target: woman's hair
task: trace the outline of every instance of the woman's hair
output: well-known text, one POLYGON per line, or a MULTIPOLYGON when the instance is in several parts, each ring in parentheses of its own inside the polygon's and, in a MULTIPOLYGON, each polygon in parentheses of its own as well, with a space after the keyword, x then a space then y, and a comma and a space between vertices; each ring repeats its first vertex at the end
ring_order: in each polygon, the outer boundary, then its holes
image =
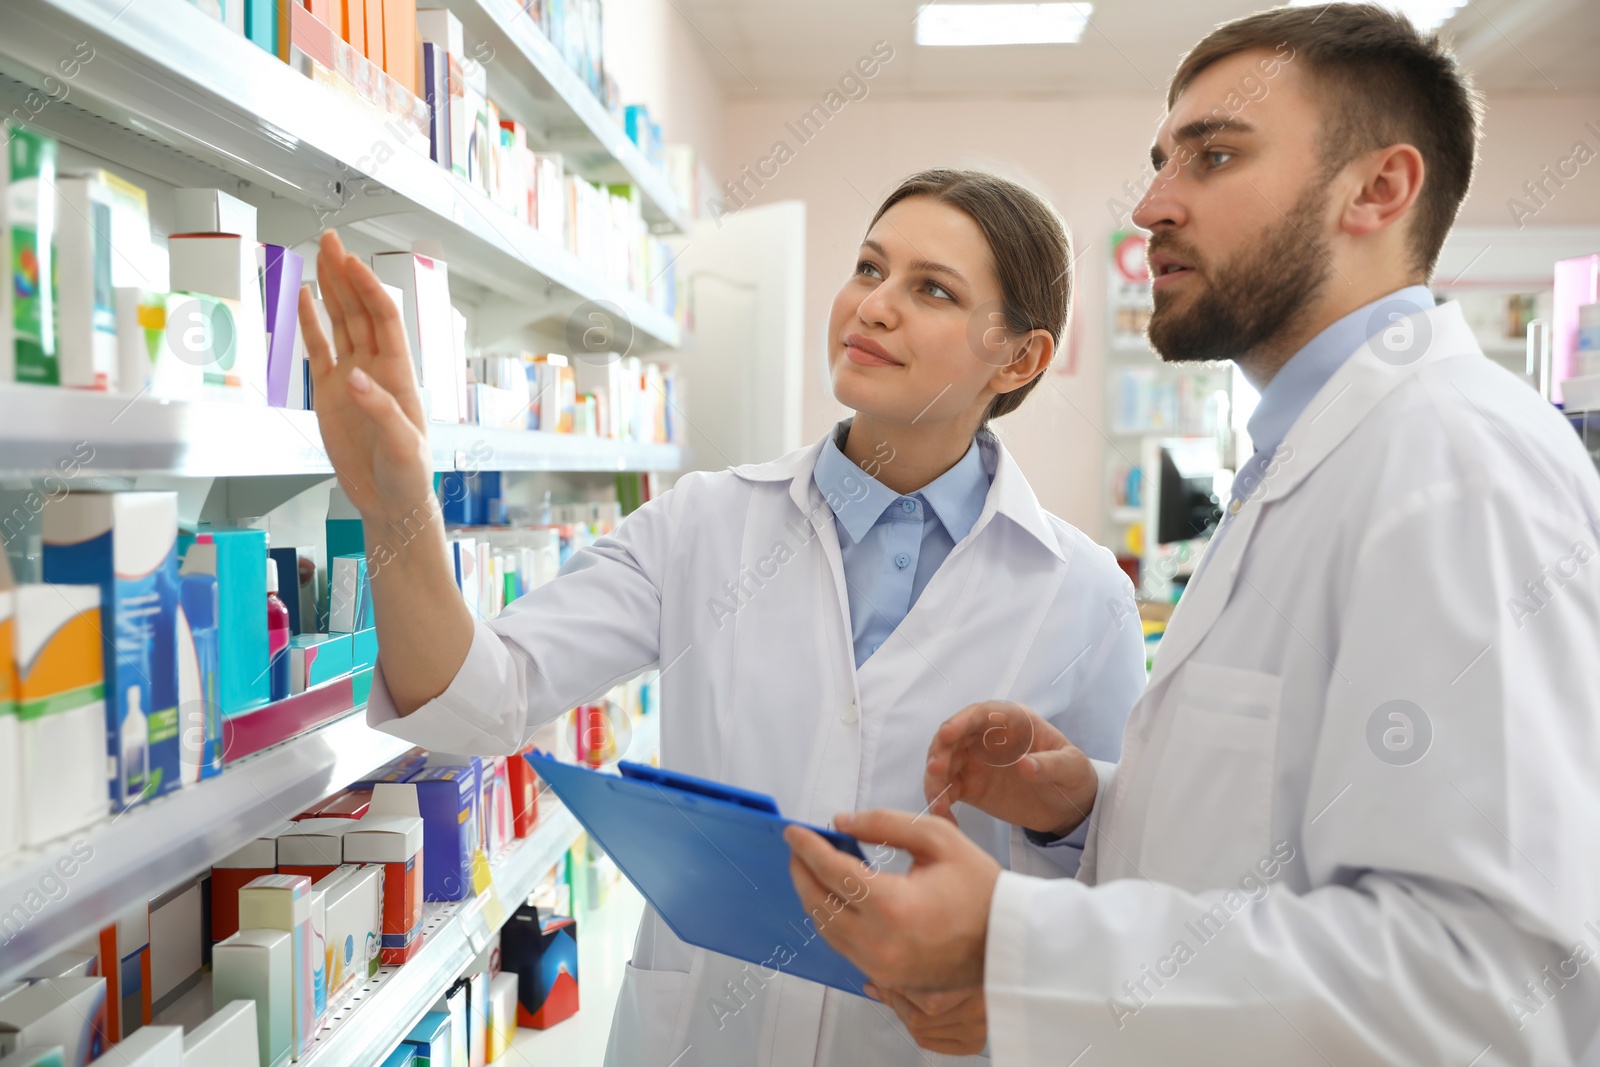
MULTIPOLYGON (((906 178, 884 201, 871 220, 868 230, 894 205, 910 197, 925 196, 963 211, 978 225, 987 240, 1002 293, 1000 313, 1008 330, 1022 335, 1037 329, 1047 330, 1059 349, 1067 319, 1071 293, 1071 243, 1063 222, 1054 209, 1038 195, 1016 183, 982 171, 939 168, 918 172, 906 178)), ((1015 410, 1043 377, 1042 373, 1014 391, 996 395, 985 415, 985 422, 1015 410)), ((998 323, 975 323, 971 335, 977 346, 985 330, 998 323)))

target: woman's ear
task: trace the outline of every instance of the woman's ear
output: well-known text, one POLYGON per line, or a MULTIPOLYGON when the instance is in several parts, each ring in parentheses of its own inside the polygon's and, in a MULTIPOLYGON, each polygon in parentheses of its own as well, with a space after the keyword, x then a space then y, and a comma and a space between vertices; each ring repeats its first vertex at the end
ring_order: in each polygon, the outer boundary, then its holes
POLYGON ((995 369, 988 383, 990 390, 997 394, 1008 393, 1020 388, 1032 381, 1046 370, 1053 358, 1055 350, 1055 340, 1047 330, 1035 329, 1015 342, 1016 346, 1009 362, 995 369))

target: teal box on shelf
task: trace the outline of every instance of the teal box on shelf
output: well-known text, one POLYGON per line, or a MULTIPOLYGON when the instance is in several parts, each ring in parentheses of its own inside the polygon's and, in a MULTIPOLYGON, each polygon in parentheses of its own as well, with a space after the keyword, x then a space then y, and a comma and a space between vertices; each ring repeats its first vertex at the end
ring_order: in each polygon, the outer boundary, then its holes
POLYGON ((450 1020, 449 1035, 450 1063, 455 1067, 464 1067, 469 1064, 467 992, 467 981, 460 978, 433 1006, 431 1012, 445 1014, 450 1020))
POLYGON ((376 627, 369 627, 351 633, 353 664, 352 669, 356 671, 367 670, 376 666, 378 648, 376 627))
POLYGON ((353 670, 352 649, 352 634, 301 634, 291 638, 289 647, 291 692, 297 694, 349 673, 353 670))
POLYGON ((177 619, 180 599, 177 559, 177 494, 172 492, 71 493, 50 503, 42 514, 43 578, 51 584, 97 584, 101 590, 110 798, 116 811, 180 787, 182 783, 178 697, 177 619))
POLYGON ((267 533, 259 529, 213 529, 208 531, 216 544, 219 605, 219 697, 224 718, 254 710, 270 701, 269 642, 267 627, 266 597, 267 533))
POLYGON ((416 1046, 408 1043, 401 1043, 382 1063, 381 1067, 414 1067, 418 1062, 418 1050, 416 1046))
POLYGON ((277 9, 282 0, 243 0, 245 34, 248 39, 269 53, 277 55, 279 51, 278 33, 279 27, 277 9))
POLYGON ((432 1067, 454 1067, 452 1040, 452 1021, 449 1012, 435 1010, 425 1014, 404 1039, 404 1044, 414 1047, 419 1065, 425 1063, 432 1067))

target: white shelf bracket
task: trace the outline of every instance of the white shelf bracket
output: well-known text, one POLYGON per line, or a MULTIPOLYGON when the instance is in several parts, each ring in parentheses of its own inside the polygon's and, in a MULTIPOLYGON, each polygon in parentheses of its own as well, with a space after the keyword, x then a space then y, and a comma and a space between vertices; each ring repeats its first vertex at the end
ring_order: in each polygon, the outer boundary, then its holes
POLYGON ((358 175, 343 181, 337 189, 328 190, 330 202, 308 204, 281 197, 274 197, 268 205, 258 208, 258 231, 264 239, 289 247, 316 240, 325 229, 345 226, 370 219, 394 215, 416 210, 413 206, 384 187, 358 175))
POLYGON ((491 345, 516 333, 524 328, 549 317, 569 315, 583 303, 581 297, 548 287, 543 295, 534 295, 524 299, 501 297, 490 300, 479 306, 473 321, 476 332, 475 344, 480 347, 491 345))

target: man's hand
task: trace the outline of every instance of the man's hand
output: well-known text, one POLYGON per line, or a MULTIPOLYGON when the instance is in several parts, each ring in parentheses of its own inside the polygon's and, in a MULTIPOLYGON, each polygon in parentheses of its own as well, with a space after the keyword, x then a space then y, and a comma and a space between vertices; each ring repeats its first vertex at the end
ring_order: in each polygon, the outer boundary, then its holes
POLYGON ((952 806, 960 800, 1003 821, 1041 833, 1065 836, 1087 818, 1093 808, 1098 780, 1090 760, 1045 719, 1019 703, 987 702, 971 705, 951 717, 938 729, 930 746, 923 787, 932 813, 952 818, 952 806))
POLYGON ((989 908, 1000 869, 994 859, 965 837, 955 823, 886 809, 836 817, 834 826, 866 843, 881 843, 910 852, 914 865, 905 876, 882 872, 842 852, 814 832, 793 824, 785 830, 785 839, 792 848, 791 875, 807 913, 819 917, 818 928, 825 940, 881 986, 912 993, 981 987, 989 908))
POLYGON ((879 987, 869 982, 865 990, 869 996, 891 1006, 919 1046, 946 1055, 973 1055, 981 1052, 987 1043, 986 1005, 981 987, 942 993, 907 993, 879 987))

